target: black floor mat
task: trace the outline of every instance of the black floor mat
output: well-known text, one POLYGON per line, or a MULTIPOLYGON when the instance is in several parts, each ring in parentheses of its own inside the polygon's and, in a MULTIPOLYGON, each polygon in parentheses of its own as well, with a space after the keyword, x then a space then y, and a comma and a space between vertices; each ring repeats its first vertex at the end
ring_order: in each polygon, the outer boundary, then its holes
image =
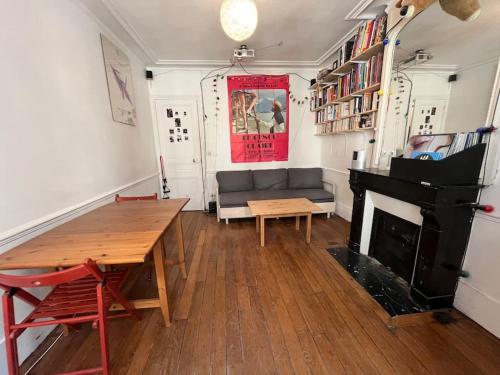
POLYGON ((335 247, 327 250, 350 274, 386 311, 392 316, 414 313, 425 311, 425 309, 417 304, 411 297, 409 293, 409 287, 405 280, 397 276, 387 268, 372 258, 362 254, 353 251, 345 247, 335 247))

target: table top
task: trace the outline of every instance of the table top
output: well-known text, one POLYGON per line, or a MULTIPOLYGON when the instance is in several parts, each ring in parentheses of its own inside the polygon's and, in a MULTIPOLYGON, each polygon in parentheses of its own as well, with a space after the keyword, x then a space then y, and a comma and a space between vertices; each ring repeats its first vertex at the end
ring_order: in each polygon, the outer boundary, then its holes
POLYGON ((293 199, 262 200, 254 201, 248 201, 247 203, 253 216, 278 215, 286 215, 302 213, 311 213, 317 211, 321 211, 321 208, 306 198, 297 198, 293 199))
POLYGON ((11 269, 44 268, 72 266, 82 264, 86 258, 91 258, 99 264, 116 264, 139 263, 144 262, 146 256, 190 199, 177 199, 146 201, 128 201, 107 204, 65 223, 30 240, 0 255, 0 270, 11 269))

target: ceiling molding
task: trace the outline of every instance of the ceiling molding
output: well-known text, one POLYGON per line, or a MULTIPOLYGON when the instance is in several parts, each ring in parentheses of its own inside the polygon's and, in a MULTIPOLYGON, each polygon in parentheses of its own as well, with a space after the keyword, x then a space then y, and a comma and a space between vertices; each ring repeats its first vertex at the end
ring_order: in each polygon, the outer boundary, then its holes
POLYGON ((346 15, 344 19, 349 21, 353 20, 366 19, 364 18, 359 16, 375 1, 373 0, 362 0, 356 5, 355 5, 353 9, 346 15))
MULTIPOLYGON (((270 66, 268 67, 278 66, 310 68, 318 68, 328 60, 340 47, 344 43, 353 35, 356 30, 362 23, 365 18, 360 16, 375 0, 360 0, 346 16, 344 19, 349 21, 360 20, 354 27, 318 58, 315 60, 293 60, 289 61, 271 60, 256 60, 247 64, 251 66, 270 66)), ((139 35, 139 34, 131 24, 127 22, 123 16, 119 12, 114 0, 100 0, 102 3, 110 12, 116 20, 126 31, 145 55, 153 62, 153 66, 167 66, 171 67, 182 66, 196 66, 200 67, 205 66, 221 66, 229 63, 229 60, 179 60, 159 59, 153 51, 139 35)))
MULTIPOLYGON (((154 66, 161 67, 176 67, 180 66, 203 67, 214 67, 218 66, 231 65, 231 59, 223 60, 173 60, 159 59, 154 66)), ((288 67, 309 68, 313 68, 317 69, 318 65, 316 61, 290 61, 268 60, 256 60, 254 61, 247 61, 243 63, 249 66, 272 67, 288 67)))
POLYGON ((118 34, 114 31, 98 17, 94 10, 90 9, 84 1, 76 1, 75 4, 77 6, 98 25, 101 30, 101 34, 103 34, 107 37, 117 46, 124 52, 129 56, 133 55, 139 60, 143 62, 149 57, 144 54, 143 50, 138 51, 134 51, 126 44, 123 41, 118 34), (140 56, 136 53, 141 51, 143 55, 140 56))
POLYGON ((157 61, 158 59, 154 52, 149 48, 132 25, 126 21, 124 17, 118 11, 116 6, 112 0, 100 0, 106 6, 113 16, 129 34, 136 43, 137 45, 149 59, 153 62, 157 61))
POLYGON ((403 67, 403 69, 398 69, 401 71, 408 71, 417 73, 421 72, 422 73, 453 73, 457 71, 459 65, 443 64, 430 64, 425 63, 421 64, 407 67, 403 67))

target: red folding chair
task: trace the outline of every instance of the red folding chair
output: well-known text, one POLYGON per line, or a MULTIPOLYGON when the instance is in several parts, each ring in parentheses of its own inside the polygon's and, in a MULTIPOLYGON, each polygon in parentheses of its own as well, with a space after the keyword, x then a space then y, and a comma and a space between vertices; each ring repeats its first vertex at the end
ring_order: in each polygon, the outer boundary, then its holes
POLYGON ((0 274, 0 288, 5 290, 2 297, 4 330, 6 342, 6 349, 9 375, 19 375, 19 366, 17 346, 17 339, 26 328, 63 324, 71 326, 86 322, 92 322, 94 328, 99 328, 102 366, 100 367, 64 373, 67 374, 90 374, 100 372, 104 374, 109 374, 106 319, 130 316, 140 320, 139 316, 134 308, 121 294, 119 290, 125 279, 127 271, 102 272, 93 260, 87 259, 85 263, 65 270, 37 275, 23 276, 8 275, 0 274), (16 323, 15 319, 13 298, 14 296, 33 306, 33 310, 21 323, 16 323), (42 301, 22 288, 48 287, 55 287, 42 301), (127 312, 108 315, 108 311, 114 302, 121 304, 127 312))
POLYGON ((129 201, 144 200, 157 200, 158 198, 157 192, 152 195, 144 196, 121 196, 118 194, 115 195, 115 202, 129 201))

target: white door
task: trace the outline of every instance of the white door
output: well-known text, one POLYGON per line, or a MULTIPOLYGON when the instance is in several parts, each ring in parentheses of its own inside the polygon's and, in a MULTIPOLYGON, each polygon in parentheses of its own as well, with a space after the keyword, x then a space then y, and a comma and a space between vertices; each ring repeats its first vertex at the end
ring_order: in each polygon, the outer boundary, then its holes
POLYGON ((201 160, 198 127, 198 117, 197 104, 195 100, 155 99, 156 123, 158 131, 160 152, 163 157, 167 184, 170 190, 169 198, 178 198, 187 197, 191 200, 185 208, 187 210, 203 210, 203 197, 201 160))

